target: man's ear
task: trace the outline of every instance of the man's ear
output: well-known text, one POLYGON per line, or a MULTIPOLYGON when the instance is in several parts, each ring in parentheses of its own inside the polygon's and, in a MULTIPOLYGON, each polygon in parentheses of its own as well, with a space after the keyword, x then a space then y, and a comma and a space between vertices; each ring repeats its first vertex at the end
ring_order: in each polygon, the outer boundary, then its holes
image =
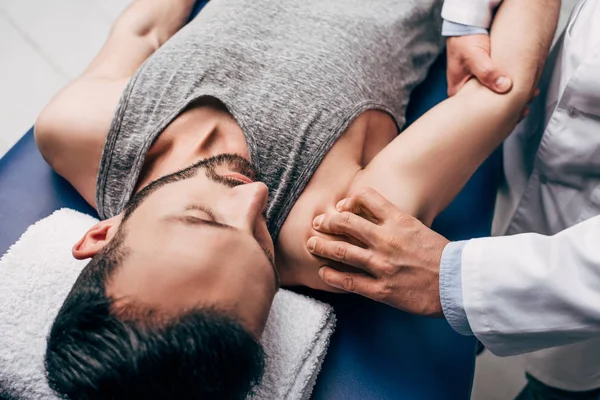
POLYGON ((119 215, 106 220, 100 221, 87 231, 83 237, 73 246, 72 251, 73 257, 79 260, 90 258, 97 254, 114 237, 118 230, 122 217, 119 215))

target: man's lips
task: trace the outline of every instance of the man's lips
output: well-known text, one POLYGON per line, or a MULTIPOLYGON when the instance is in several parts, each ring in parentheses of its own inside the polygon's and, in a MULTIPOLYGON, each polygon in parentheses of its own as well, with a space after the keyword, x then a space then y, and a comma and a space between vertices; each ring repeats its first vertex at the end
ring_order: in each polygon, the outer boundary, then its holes
POLYGON ((226 178, 234 179, 245 183, 253 183, 254 181, 248 177, 244 175, 237 173, 230 173, 223 176, 226 178))

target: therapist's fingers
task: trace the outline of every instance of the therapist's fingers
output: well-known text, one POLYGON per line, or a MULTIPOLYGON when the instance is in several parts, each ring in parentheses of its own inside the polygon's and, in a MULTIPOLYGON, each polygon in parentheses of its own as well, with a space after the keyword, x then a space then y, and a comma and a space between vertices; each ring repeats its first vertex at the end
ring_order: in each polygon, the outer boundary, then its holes
POLYGON ((498 68, 490 57, 488 53, 482 51, 474 52, 472 58, 468 60, 467 66, 470 72, 484 85, 490 89, 500 94, 508 92, 512 87, 512 81, 502 69, 498 68))
POLYGON ((385 220, 397 211, 396 207, 378 192, 371 188, 366 188, 356 195, 350 197, 342 200, 336 204, 336 209, 340 212, 348 211, 352 213, 365 215, 367 218, 374 219, 380 222, 385 220))
POLYGON ((452 96, 458 92, 471 77, 475 77, 479 82, 493 91, 500 94, 506 93, 512 89, 512 81, 506 72, 497 66, 490 56, 491 44, 489 35, 485 34, 475 34, 473 35, 455 36, 447 38, 447 69, 448 95, 452 96))
POLYGON ((313 221, 313 227, 320 232, 337 235, 344 235, 356 239, 365 244, 371 244, 375 235, 374 229, 378 226, 366 219, 349 212, 345 211, 337 214, 323 214, 316 217, 313 221))
POLYGON ((307 242, 307 249, 314 255, 332 260, 358 268, 369 273, 374 274, 374 257, 371 251, 349 243, 341 241, 332 241, 313 236, 307 242))
POLYGON ((350 293, 355 293, 374 300, 378 301, 377 295, 378 291, 378 285, 377 280, 364 274, 356 273, 341 272, 330 267, 324 266, 319 271, 320 278, 328 285, 335 288, 343 290, 350 293))

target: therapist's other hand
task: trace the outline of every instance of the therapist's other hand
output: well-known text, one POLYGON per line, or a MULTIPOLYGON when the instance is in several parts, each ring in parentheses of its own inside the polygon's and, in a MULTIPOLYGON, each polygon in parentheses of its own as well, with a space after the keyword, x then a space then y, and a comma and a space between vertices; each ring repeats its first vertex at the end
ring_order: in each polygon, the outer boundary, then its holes
POLYGON ((312 236, 307 243, 308 250, 315 255, 358 268, 362 272, 343 272, 328 266, 321 267, 318 274, 324 282, 333 287, 358 294, 408 312, 430 316, 442 316, 439 288, 439 271, 442 252, 449 241, 428 228, 415 218, 403 212, 373 189, 368 189, 360 194, 341 201, 336 206, 338 213, 318 215, 313 222, 315 229, 321 232, 348 237, 361 246, 342 241, 334 241, 312 236))
POLYGON ((471 35, 448 37, 447 42, 447 69, 448 95, 453 96, 459 91, 468 80, 474 77, 480 81, 480 83, 497 93, 502 94, 509 92, 512 87, 512 81, 508 75, 502 70, 496 66, 490 55, 490 35, 480 34, 471 35))

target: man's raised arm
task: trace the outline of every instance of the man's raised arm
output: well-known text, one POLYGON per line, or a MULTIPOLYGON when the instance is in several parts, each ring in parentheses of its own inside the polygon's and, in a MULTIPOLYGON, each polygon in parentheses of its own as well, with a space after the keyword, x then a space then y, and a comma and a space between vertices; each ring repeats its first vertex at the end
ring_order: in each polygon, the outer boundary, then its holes
POLYGON ((118 18, 112 28, 108 39, 103 48, 82 75, 91 75, 114 79, 131 77, 143 62, 182 27, 187 20, 195 2, 194 0, 135 0, 118 18))
POLYGON ((35 130, 35 139, 42 155, 51 166, 71 183, 90 205, 94 206, 95 181, 101 153, 112 118, 122 92, 130 78, 145 60, 185 24, 194 4, 194 0, 137 0, 126 9, 117 19, 103 48, 83 73, 59 92, 44 109, 36 121, 35 130))
POLYGON ((408 128, 374 158, 365 169, 354 186, 357 190, 368 185, 374 188, 399 207, 428 223, 453 199, 476 169, 508 135, 513 130, 533 92, 551 43, 556 26, 560 4, 560 0, 505 0, 497 12, 491 32, 492 59, 513 78, 513 88, 508 94, 499 95, 484 87, 476 80, 470 80, 458 94, 433 108, 408 128))

